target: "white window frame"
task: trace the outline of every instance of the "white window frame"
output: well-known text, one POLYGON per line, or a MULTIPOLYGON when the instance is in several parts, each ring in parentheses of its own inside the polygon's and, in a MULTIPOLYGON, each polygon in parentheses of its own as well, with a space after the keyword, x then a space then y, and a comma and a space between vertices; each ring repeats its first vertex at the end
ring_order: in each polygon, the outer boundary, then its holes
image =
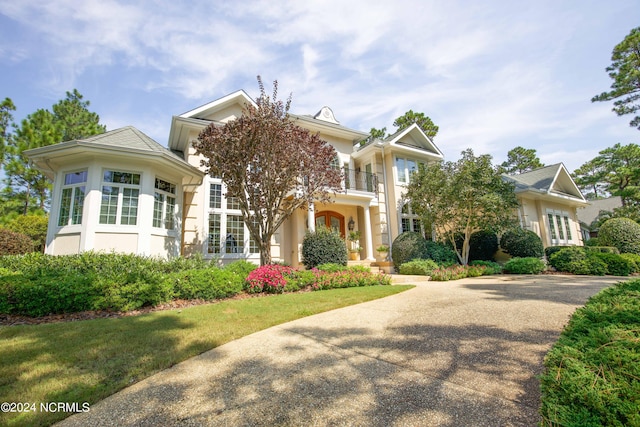
POLYGON ((574 228, 572 228, 574 221, 572 220, 569 212, 565 211, 547 208, 546 211, 546 215, 547 229, 549 233, 549 237, 552 245, 571 245, 576 244, 576 232, 574 228))
POLYGON ((219 179, 209 177, 206 188, 206 199, 208 203, 206 207, 207 227, 207 242, 204 249, 205 256, 219 256, 222 258, 259 258, 259 249, 251 237, 250 233, 243 219, 241 210, 232 205, 231 201, 224 196, 227 190, 225 184, 219 179), (242 235, 234 236, 232 241, 228 236, 232 222, 237 219, 233 217, 239 217, 242 222, 242 235), (220 198, 212 198, 214 187, 220 189, 220 198), (220 203, 211 203, 219 200, 220 203), (216 221, 216 226, 212 227, 216 221))
POLYGON ((411 231, 417 232, 424 235, 423 230, 423 226, 421 218, 416 214, 413 213, 409 202, 406 202, 401 205, 399 212, 399 221, 398 225, 399 233, 402 233, 406 231, 411 231), (409 229, 405 230, 403 223, 403 221, 408 221, 409 229))
MULTIPOLYGON (((139 209, 142 184, 142 173, 137 171, 119 170, 113 168, 109 168, 102 171, 101 188, 101 201, 98 221, 100 225, 122 226, 129 227, 136 227, 139 222, 139 217, 140 209, 139 209), (135 211, 135 224, 130 223, 122 224, 124 203, 124 197, 125 190, 133 191, 137 191, 135 211), (103 209, 105 206, 105 187, 118 188, 118 191, 115 208, 115 223, 103 222, 103 216, 110 217, 111 213, 103 214, 103 209), (127 174, 131 174, 132 179, 138 175, 138 183, 113 182, 105 180, 105 176, 107 172, 127 174)), ((127 215, 128 218, 132 217, 127 215)))
POLYGON ((394 166, 396 182, 397 185, 406 185, 410 183, 411 177, 414 173, 418 171, 420 165, 425 163, 414 158, 398 156, 396 155, 394 158, 394 166), (402 167, 399 166, 399 162, 402 162, 402 167))
POLYGON ((176 225, 177 200, 176 193, 176 184, 158 177, 155 177, 154 190, 154 209, 153 213, 152 226, 156 228, 160 228, 170 230, 174 230, 176 225))
POLYGON ((60 199, 60 205, 58 211, 58 221, 57 226, 62 227, 82 224, 83 211, 86 194, 86 187, 88 175, 88 169, 83 170, 64 172, 63 184, 61 188, 60 199), (81 174, 82 181, 74 182, 70 180, 72 176, 81 174), (69 194, 68 202, 65 202, 65 190, 68 190, 67 194, 69 194), (63 214, 63 209, 66 209, 66 214, 63 214))

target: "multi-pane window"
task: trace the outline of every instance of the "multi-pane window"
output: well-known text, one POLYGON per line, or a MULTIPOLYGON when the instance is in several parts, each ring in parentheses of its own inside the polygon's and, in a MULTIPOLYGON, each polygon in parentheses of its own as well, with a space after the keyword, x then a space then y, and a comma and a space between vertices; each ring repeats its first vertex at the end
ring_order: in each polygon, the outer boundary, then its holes
POLYGON ((222 188, 221 184, 210 184, 210 188, 209 207, 212 209, 221 209, 222 192, 222 188))
POLYGON ((240 203, 238 198, 233 196, 227 196, 227 209, 230 210, 240 210, 241 208, 240 203))
POLYGON ((108 170, 103 173, 102 198, 99 221, 100 224, 128 225, 137 225, 138 204, 140 187, 140 174, 118 171, 108 170))
POLYGON ((409 202, 403 204, 401 209, 400 228, 401 228, 400 232, 414 231, 415 232, 421 233, 421 222, 418 216, 412 212, 411 206, 409 202))
POLYGON ((82 223, 82 217, 85 194, 87 175, 87 171, 79 171, 65 174, 64 183, 62 189, 61 201, 58 222, 58 226, 75 225, 82 223))
MULTIPOLYGON (((249 236, 249 252, 252 253, 259 253, 260 251, 257 243, 255 239, 250 235, 249 236)), ((253 226, 253 227, 257 227, 258 223, 257 219, 253 215, 251 218, 251 222, 253 226)))
POLYGON ((549 209, 547 211, 547 217, 549 228, 550 236, 553 244, 562 244, 571 243, 573 240, 573 235, 571 229, 571 223, 568 212, 560 211, 556 211, 549 209))
POLYGON ((175 200, 176 185, 157 178, 155 180, 154 204, 153 225, 155 227, 168 229, 170 230, 175 228, 175 210, 176 204, 175 200))
POLYGON ((397 178, 397 182, 402 184, 409 183, 413 174, 418 170, 418 162, 413 159, 407 159, 399 157, 395 157, 395 161, 397 178))
POLYGON ((221 214, 209 214, 208 240, 208 253, 220 254, 221 250, 220 237, 221 221, 221 214))
POLYGON ((225 253, 243 253, 244 239, 244 224, 242 216, 238 215, 227 215, 226 220, 225 253))

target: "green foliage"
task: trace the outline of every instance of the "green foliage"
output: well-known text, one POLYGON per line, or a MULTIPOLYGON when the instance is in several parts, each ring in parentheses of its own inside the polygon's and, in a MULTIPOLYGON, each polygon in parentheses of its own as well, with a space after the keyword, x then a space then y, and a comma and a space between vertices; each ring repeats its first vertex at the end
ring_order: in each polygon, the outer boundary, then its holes
POLYGON ((640 254, 640 224, 626 218, 613 218, 606 221, 600 228, 598 236, 601 245, 608 246, 614 246, 622 253, 631 253, 640 254))
POLYGON ((190 300, 191 299, 212 300, 224 298, 235 295, 241 292, 243 288, 244 279, 241 275, 243 271, 239 274, 232 269, 212 267, 211 268, 187 270, 171 274, 170 278, 177 298, 190 300))
POLYGON ((523 229, 518 227, 507 231, 503 234, 500 240, 500 245, 504 252, 514 257, 526 258, 531 257, 541 258, 545 253, 541 239, 535 232, 523 229))
POLYGON ((600 243, 598 238, 596 237, 592 237, 584 242, 584 245, 588 247, 595 247, 600 246, 600 243))
POLYGON ((469 261, 479 260, 488 261, 494 260, 494 256, 499 247, 497 234, 488 230, 484 230, 482 231, 478 231, 471 234, 469 242, 470 249, 469 254, 469 261))
POLYGON ((450 265, 458 263, 458 258, 455 251, 448 245, 446 243, 433 241, 431 240, 426 240, 426 252, 424 258, 433 260, 437 263, 443 265, 450 265))
POLYGON ((316 283, 311 287, 315 290, 320 290, 341 288, 366 286, 389 285, 391 284, 391 277, 383 274, 375 274, 370 272, 358 271, 337 271, 339 272, 323 273, 318 276, 316 283))
POLYGON ((434 270, 438 268, 438 264, 434 261, 429 259, 428 260, 422 259, 416 259, 400 265, 399 273, 405 275, 419 275, 430 276, 434 270))
POLYGON ((407 128, 413 124, 416 123, 429 139, 433 140, 438 133, 439 127, 434 124, 431 118, 422 113, 416 113, 410 110, 403 115, 399 117, 394 121, 393 125, 398 128, 398 132, 407 128))
POLYGON ((549 246, 545 248, 544 249, 544 253, 548 260, 551 256, 556 253, 563 249, 567 248, 569 246, 549 246))
POLYGON ((632 269, 631 273, 640 273, 640 255, 636 254, 632 254, 624 253, 619 255, 628 261, 632 269))
POLYGON ((615 247, 611 246, 585 246, 584 249, 588 251, 594 252, 605 253, 620 254, 619 250, 615 247))
POLYGON ((348 269, 345 265, 333 263, 326 263, 319 265, 316 267, 319 271, 330 272, 346 271, 348 269))
POLYGON ((520 146, 517 146, 508 152, 507 160, 500 165, 501 172, 511 175, 520 174, 544 167, 544 165, 537 156, 535 149, 526 149, 520 146))
POLYGON ((469 241, 472 233, 478 230, 492 230, 499 232, 513 226, 515 220, 514 211, 518 204, 514 190, 514 183, 503 179, 501 174, 493 167, 490 155, 475 156, 471 149, 462 152, 461 160, 420 167, 412 177, 404 197, 411 201, 412 210, 426 222, 434 225, 439 236, 449 242, 455 242, 456 236, 463 235, 463 242, 461 250, 456 250, 458 258, 462 264, 467 264, 469 259, 469 241))
POLYGON ((24 234, 6 229, 0 228, 0 256, 9 255, 19 255, 33 252, 35 247, 33 240, 28 236, 24 234))
POLYGON ((307 269, 311 269, 321 264, 332 263, 343 265, 347 265, 347 251, 345 243, 342 239, 339 234, 325 227, 318 227, 314 233, 307 232, 303 240, 302 249, 302 261, 307 269))
POLYGON ((504 268, 504 273, 517 274, 538 274, 544 271, 546 267, 544 263, 540 258, 536 257, 514 257, 505 263, 504 268))
MULTIPOLYGON (((451 266, 445 267, 440 267, 432 271, 431 278, 432 281, 446 281, 462 279, 468 277, 468 273, 469 267, 464 265, 455 265, 451 266)), ((479 266, 475 269, 483 268, 479 266)))
POLYGON ((45 215, 29 214, 31 215, 18 215, 6 225, 7 229, 26 235, 32 240, 35 246, 34 249, 43 253, 45 247, 48 222, 48 217, 45 215))
POLYGON ((622 257, 618 253, 604 252, 595 252, 594 255, 599 259, 605 263, 607 268, 607 274, 611 275, 620 276, 627 276, 634 271, 634 264, 628 260, 622 257))
MULTIPOLYGON (((640 110, 640 105, 638 101, 640 98, 640 53, 640 26, 631 30, 624 40, 614 47, 611 58, 612 64, 605 69, 613 80, 611 87, 611 91, 602 93, 592 98, 592 102, 601 101, 608 101, 615 100, 613 110, 618 115, 633 114, 640 110)), ((640 129, 640 116, 635 116, 630 125, 640 129)))
POLYGON ((549 263, 558 271, 566 272, 574 274, 585 275, 605 275, 607 272, 607 265, 598 255, 599 253, 586 251, 583 247, 577 247, 566 247, 552 254, 549 259, 549 263))
POLYGON ((239 260, 231 263, 225 266, 224 268, 226 271, 230 271, 236 274, 244 281, 250 273, 255 270, 258 266, 255 264, 245 260, 239 260))
MULTIPOLYGON (((334 192, 342 190, 342 170, 330 166, 336 155, 336 150, 332 145, 321 139, 319 135, 299 126, 289 116, 291 97, 285 102, 277 99, 278 83, 274 82, 273 97, 267 95, 262 80, 258 77, 260 93, 255 105, 246 103, 241 116, 224 124, 212 123, 201 132, 193 145, 197 155, 203 155, 202 165, 209 174, 220 176, 227 189, 227 196, 233 196, 237 200, 246 226, 260 251, 260 265, 271 264, 271 238, 293 212, 308 204, 330 202, 334 192)), ((341 264, 341 260, 324 260, 318 263, 333 261, 341 264)))
POLYGON ((582 426, 640 426, 640 354, 637 350, 640 339, 640 311, 637 306, 640 293, 640 280, 631 280, 605 289, 590 299, 585 306, 576 311, 558 340, 544 360, 545 371, 541 378, 542 405, 541 410, 543 425, 582 426))
POLYGON ((471 262, 469 266, 480 266, 485 268, 482 275, 488 275, 501 274, 503 271, 503 267, 499 263, 491 261, 476 260, 471 262))
POLYGON ((391 249, 391 256, 395 267, 398 268, 403 264, 415 259, 423 259, 427 258, 427 252, 428 248, 426 239, 419 233, 415 232, 403 232, 393 241, 391 249))

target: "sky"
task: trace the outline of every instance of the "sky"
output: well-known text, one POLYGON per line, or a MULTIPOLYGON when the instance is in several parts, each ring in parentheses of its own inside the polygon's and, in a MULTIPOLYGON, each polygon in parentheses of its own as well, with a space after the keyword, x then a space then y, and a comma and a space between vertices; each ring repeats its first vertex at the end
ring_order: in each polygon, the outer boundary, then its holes
POLYGON ((77 88, 109 130, 131 124, 166 147, 172 117, 243 88, 254 99, 259 93, 256 76, 261 75, 269 94, 276 79, 281 100, 292 94, 292 114, 313 114, 328 105, 342 125, 361 131, 385 127, 393 133, 393 121, 410 109, 427 115, 441 128, 434 141, 448 160, 456 161, 464 149, 472 148, 476 154, 491 154, 496 164, 505 160, 509 150, 517 146, 535 149, 544 164, 564 163, 570 172, 614 144, 639 143, 640 131, 629 126, 631 116, 616 116, 610 102, 591 103, 591 97, 610 89, 612 81, 604 69, 611 64, 611 51, 635 27, 640 26, 640 2, 636 0, 546 0, 524 1, 502 0, 393 0, 219 1, 141 0, 0 0, 0 99, 11 98, 18 109, 13 116, 18 121, 40 108, 49 108, 77 88))

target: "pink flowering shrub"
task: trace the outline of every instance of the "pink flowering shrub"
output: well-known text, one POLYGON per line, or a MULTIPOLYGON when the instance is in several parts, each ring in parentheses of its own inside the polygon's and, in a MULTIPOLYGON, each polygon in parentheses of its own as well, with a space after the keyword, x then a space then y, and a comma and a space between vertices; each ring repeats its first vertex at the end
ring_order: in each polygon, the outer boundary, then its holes
POLYGON ((246 280, 245 285, 247 292, 252 293, 266 292, 269 293, 280 293, 284 292, 287 282, 287 278, 292 278, 295 274, 295 270, 290 267, 272 264, 273 265, 264 265, 250 272, 246 280))

